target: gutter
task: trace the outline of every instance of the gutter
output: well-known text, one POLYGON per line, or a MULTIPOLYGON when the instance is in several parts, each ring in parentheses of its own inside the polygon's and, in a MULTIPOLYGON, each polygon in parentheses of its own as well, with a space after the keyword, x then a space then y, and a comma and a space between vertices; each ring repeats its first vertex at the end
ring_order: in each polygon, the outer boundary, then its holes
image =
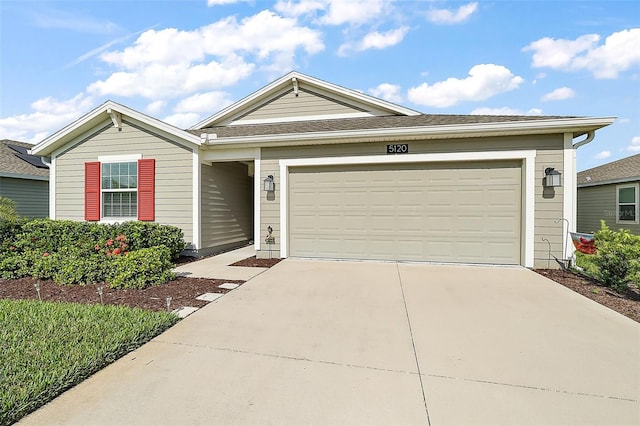
POLYGON ((591 142, 594 138, 595 136, 595 132, 594 130, 590 130, 589 132, 588 130, 587 136, 583 140, 573 144, 572 146, 575 150, 576 149, 591 142))
POLYGON ((218 136, 212 141, 210 137, 205 143, 207 147, 249 145, 273 146, 288 145, 293 141, 299 144, 335 143, 354 142, 373 139, 422 138, 444 138, 536 134, 564 133, 572 131, 579 134, 587 133, 587 138, 573 145, 574 148, 589 142, 594 138, 589 136, 595 134, 595 130, 610 125, 615 121, 615 117, 604 117, 600 118, 577 118, 529 121, 521 121, 494 123, 446 125, 411 127, 348 130, 301 133, 275 134, 250 136, 222 137, 218 136))

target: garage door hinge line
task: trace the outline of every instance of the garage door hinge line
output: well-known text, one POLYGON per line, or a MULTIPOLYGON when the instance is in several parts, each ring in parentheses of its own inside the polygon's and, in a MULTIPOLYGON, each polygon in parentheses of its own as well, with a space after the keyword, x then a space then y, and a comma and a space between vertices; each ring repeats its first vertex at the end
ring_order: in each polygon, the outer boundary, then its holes
POLYGON ((430 419, 429 412, 426 399, 425 388, 419 363, 414 339, 409 315, 404 291, 402 278, 399 267, 399 262, 396 262, 397 271, 406 316, 413 350, 418 376, 420 383, 425 410, 427 418, 427 424, 430 426, 431 424, 430 419))

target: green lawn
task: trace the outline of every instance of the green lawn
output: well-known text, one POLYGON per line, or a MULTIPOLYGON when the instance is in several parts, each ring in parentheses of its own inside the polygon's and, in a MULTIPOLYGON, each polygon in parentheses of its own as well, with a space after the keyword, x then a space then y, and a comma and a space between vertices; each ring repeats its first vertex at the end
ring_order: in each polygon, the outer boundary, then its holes
POLYGON ((109 305, 91 305, 0 299, 0 426, 11 424, 130 351, 137 348, 177 322, 179 317, 171 314, 109 305))

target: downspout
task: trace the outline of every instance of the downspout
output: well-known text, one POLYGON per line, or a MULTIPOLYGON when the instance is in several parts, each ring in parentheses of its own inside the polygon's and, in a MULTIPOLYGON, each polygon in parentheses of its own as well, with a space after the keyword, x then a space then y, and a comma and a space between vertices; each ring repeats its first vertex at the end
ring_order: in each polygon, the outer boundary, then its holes
POLYGON ((586 138, 581 141, 578 142, 573 144, 572 146, 575 150, 581 146, 591 142, 594 138, 595 136, 595 132, 594 130, 590 130, 587 134, 586 138))
POLYGON ((567 226, 563 248, 564 259, 570 259, 571 264, 575 265, 574 248, 569 239, 569 232, 575 232, 577 227, 577 202, 576 159, 577 148, 578 148, 593 141, 595 134, 595 130, 589 130, 584 139, 575 143, 572 142, 568 134, 565 140, 565 162, 564 166, 565 170, 565 185, 569 175, 566 173, 570 168, 571 172, 570 182, 571 192, 565 190, 565 195, 564 202, 565 208, 563 213, 563 217, 567 226), (566 216, 570 216, 572 223, 569 223, 569 218, 566 216))

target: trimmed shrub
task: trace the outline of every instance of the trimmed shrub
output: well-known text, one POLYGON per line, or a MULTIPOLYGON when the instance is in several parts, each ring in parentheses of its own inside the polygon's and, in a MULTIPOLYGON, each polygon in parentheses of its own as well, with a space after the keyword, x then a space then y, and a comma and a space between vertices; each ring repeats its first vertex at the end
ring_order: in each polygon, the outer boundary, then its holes
POLYGON ((110 273, 107 279, 109 286, 113 288, 130 288, 143 289, 153 285, 160 285, 176 277, 171 271, 172 266, 170 250, 164 246, 156 246, 158 247, 145 248, 130 252, 127 254, 114 257, 110 273))
POLYGON ((597 278, 601 281, 603 285, 611 287, 618 291, 625 291, 630 283, 640 284, 640 236, 633 235, 628 230, 624 229, 617 231, 611 231, 604 221, 601 221, 601 230, 595 233, 597 252, 593 260, 598 269, 597 278))
POLYGON ((30 264, 27 257, 17 254, 9 254, 7 255, 3 255, 0 259, 0 278, 5 279, 15 279, 24 277, 30 275, 30 264))

